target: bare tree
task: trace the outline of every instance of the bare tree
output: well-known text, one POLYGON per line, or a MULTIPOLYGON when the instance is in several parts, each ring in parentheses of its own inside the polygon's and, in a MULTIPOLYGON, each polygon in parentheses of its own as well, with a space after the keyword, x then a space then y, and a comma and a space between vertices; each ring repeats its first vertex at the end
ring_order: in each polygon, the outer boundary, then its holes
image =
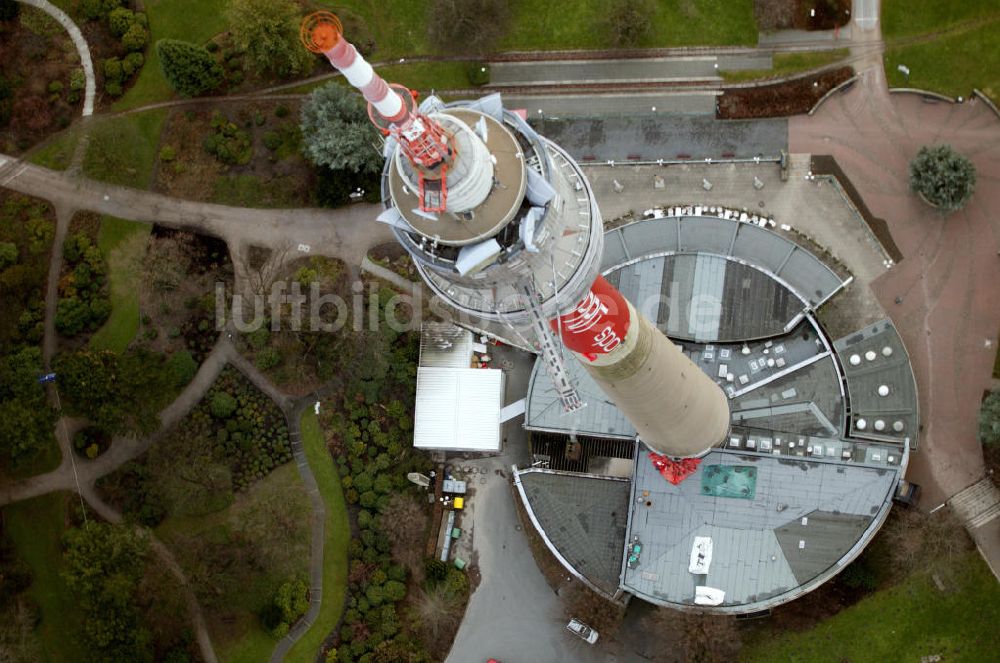
POLYGON ((637 47, 650 33, 652 26, 652 20, 657 8, 654 0, 618 0, 608 9, 608 27, 612 42, 618 47, 637 47))
POLYGON ((396 560, 410 571, 411 575, 418 579, 423 579, 423 558, 424 546, 427 535, 428 517, 426 511, 412 496, 404 494, 395 494, 390 499, 380 518, 380 527, 390 542, 393 556, 396 560))
POLYGON ((240 246, 236 253, 234 264, 236 275, 236 289, 254 295, 265 296, 269 295, 274 284, 284 276, 286 266, 292 247, 292 241, 287 241, 274 248, 259 247, 251 245, 240 246))
POLYGON ((915 509, 894 509, 884 531, 894 562, 894 568, 903 569, 909 572, 915 567, 931 569, 952 561, 971 549, 972 544, 962 525, 949 509, 941 509, 932 514, 926 514, 915 509))
POLYGON ((651 617, 654 629, 675 645, 674 649, 664 648, 664 653, 653 660, 659 663, 668 663, 678 659, 692 663, 720 663, 736 660, 742 645, 742 637, 734 616, 705 614, 678 611, 660 607, 651 617))
POLYGON ((452 52, 483 53, 489 52, 507 31, 509 23, 509 13, 508 0, 433 0, 428 11, 428 24, 430 40, 441 50, 452 52))
POLYGON ((605 639, 611 639, 617 634, 624 616, 624 607, 598 594, 581 583, 575 581, 568 591, 565 603, 567 613, 567 617, 579 619, 599 632, 601 637, 605 639))

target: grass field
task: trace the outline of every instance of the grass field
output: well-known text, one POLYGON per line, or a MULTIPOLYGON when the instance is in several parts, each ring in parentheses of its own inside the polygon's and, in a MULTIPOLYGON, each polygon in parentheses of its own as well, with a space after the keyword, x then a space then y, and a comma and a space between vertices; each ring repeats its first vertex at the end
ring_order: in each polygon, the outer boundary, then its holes
POLYGON ((996 47, 1000 38, 1000 4, 995 0, 969 0, 947 3, 936 0, 915 0, 911 2, 892 0, 883 5, 883 33, 889 45, 885 58, 885 69, 890 87, 912 87, 934 91, 954 97, 961 96, 968 97, 974 88, 978 88, 996 101, 1000 100, 1000 50, 996 47), (927 39, 906 45, 892 45, 901 38, 924 35, 927 39), (901 64, 911 69, 908 79, 897 68, 901 64), (939 32, 951 29, 945 34, 934 36, 939 32))
POLYGON ((63 568, 61 542, 66 514, 66 493, 54 493, 5 507, 4 512, 5 524, 19 554, 31 567, 33 578, 30 594, 39 606, 42 618, 36 632, 41 645, 42 661, 49 663, 77 661, 86 656, 80 649, 80 628, 79 611, 61 576, 63 568))
POLYGON ((890 87, 912 87, 934 91, 954 97, 960 96, 969 97, 974 87, 979 89, 996 101, 1000 101, 1000 50, 997 46, 1000 41, 1000 17, 997 21, 975 29, 950 35, 928 42, 890 49, 885 55, 885 68, 890 87), (909 79, 897 70, 901 63, 910 69, 909 79))
POLYGON ((774 55, 772 68, 764 70, 744 70, 724 71, 720 74, 724 80, 731 82, 738 82, 789 75, 814 69, 836 62, 845 58, 849 55, 849 48, 812 52, 780 53, 774 55))
POLYGON ((930 0, 882 0, 882 36, 887 40, 941 31, 959 23, 978 20, 1000 14, 1000 4, 995 0, 966 0, 954 1, 930 0))
POLYGON ((139 327, 140 309, 139 297, 142 275, 142 261, 145 255, 147 240, 152 227, 148 224, 124 220, 108 216, 103 216, 98 236, 98 245, 107 260, 112 310, 109 320, 90 338, 90 347, 96 350, 108 350, 118 353, 124 352, 135 337, 139 327))
POLYGON ((939 592, 928 573, 915 573, 898 585, 874 594, 810 630, 802 632, 788 632, 776 637, 770 631, 745 646, 741 656, 742 661, 769 663, 774 661, 812 663, 850 661, 854 663, 893 661, 920 661, 922 657, 932 654, 940 655, 942 661, 967 661, 976 663, 996 659, 996 651, 1000 644, 1000 586, 976 551, 972 551, 939 574, 946 589, 939 592))
POLYGON ((147 51, 146 62, 135 83, 114 106, 114 110, 125 110, 168 99, 173 96, 173 92, 163 76, 154 46, 157 40, 167 38, 178 39, 201 44, 225 29, 224 10, 227 4, 226 0, 147 0, 143 3, 148 16, 151 34, 150 47, 147 51))
MULTIPOLYGON (((610 47, 608 32, 604 25, 609 3, 605 0, 573 0, 559 3, 546 0, 512 0, 513 21, 507 37, 500 45, 501 50, 523 50, 596 49, 610 47)), ((753 0, 680 0, 657 3, 658 9, 652 20, 652 27, 648 38, 635 47, 657 47, 699 45, 756 45, 758 32, 753 14, 753 0)))
POLYGON ((84 160, 83 169, 85 176, 102 181, 142 189, 149 188, 161 131, 167 110, 159 109, 132 115, 108 118, 93 127, 84 160))
MULTIPOLYGON (((507 36, 498 46, 498 50, 596 49, 610 47, 610 41, 604 25, 608 4, 606 0, 566 0, 562 3, 543 0, 510 0, 511 18, 507 36)), ((649 38, 636 47, 699 45, 756 45, 757 37, 752 0, 673 0, 657 3, 659 8, 653 19, 649 38)), ((374 61, 392 59, 404 56, 430 53, 432 49, 427 39, 426 14, 429 3, 424 0, 323 0, 319 3, 341 13, 345 9, 364 20, 376 43, 376 51, 371 55, 374 61)))
POLYGON ((347 551, 350 533, 347 511, 341 487, 340 478, 327 451, 318 420, 312 410, 307 410, 300 419, 302 444, 311 469, 314 474, 326 507, 324 554, 323 594, 319 616, 313 625, 296 644, 284 659, 291 663, 310 663, 315 660, 322 643, 339 621, 343 610, 347 578, 347 551))
POLYGON ((294 578, 306 579, 309 556, 310 518, 309 500, 294 463, 286 463, 255 483, 227 507, 204 515, 170 517, 156 528, 156 533, 171 549, 193 584, 202 604, 220 660, 229 663, 249 663, 267 660, 277 641, 261 626, 256 615, 271 600, 281 583, 294 578))
POLYGON ((49 142, 34 152, 29 158, 30 162, 43 167, 55 170, 66 170, 69 166, 79 138, 79 125, 75 125, 53 136, 49 142))

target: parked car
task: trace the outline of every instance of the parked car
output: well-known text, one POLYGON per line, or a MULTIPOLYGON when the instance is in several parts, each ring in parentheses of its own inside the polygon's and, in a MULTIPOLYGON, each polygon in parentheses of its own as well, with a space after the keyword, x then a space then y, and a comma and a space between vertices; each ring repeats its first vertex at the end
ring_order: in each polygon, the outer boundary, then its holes
POLYGON ((590 644, 595 644, 599 636, 598 632, 577 619, 574 618, 567 624, 566 629, 578 636, 590 644))

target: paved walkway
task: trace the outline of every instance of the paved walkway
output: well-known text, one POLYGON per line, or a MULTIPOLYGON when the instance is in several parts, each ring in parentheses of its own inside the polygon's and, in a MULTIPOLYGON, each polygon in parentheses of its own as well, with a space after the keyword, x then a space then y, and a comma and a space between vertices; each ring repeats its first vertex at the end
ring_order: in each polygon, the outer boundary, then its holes
MULTIPOLYGON (((707 81, 717 81, 721 79, 718 73, 718 59, 714 56, 689 56, 683 57, 639 59, 539 61, 533 62, 500 62, 491 64, 489 87, 551 85, 588 84, 605 82, 624 83, 635 83, 707 81)), ((767 67, 770 63, 770 57, 764 56, 767 67)))
POLYGON ((895 241, 906 258, 871 284, 872 290, 899 328, 911 357, 920 390, 923 429, 921 451, 912 457, 909 476, 924 487, 925 505, 935 506, 980 479, 984 470, 981 446, 977 438, 977 413, 982 392, 990 386, 997 330, 1000 326, 1000 260, 997 255, 1000 244, 1000 185, 1000 122, 983 103, 974 101, 959 105, 926 103, 919 96, 887 94, 881 63, 861 72, 861 84, 827 102, 813 117, 793 117, 789 126, 791 151, 834 155, 865 199, 873 213, 887 220, 895 241), (947 142, 975 161, 979 182, 976 193, 966 209, 943 218, 910 193, 906 167, 921 145, 947 142))
MULTIPOLYGON (((218 663, 202 610, 186 576, 170 549, 149 530, 145 528, 141 528, 149 533, 151 549, 179 584, 190 616, 198 647, 204 663, 218 663)), ((121 513, 102 500, 97 494, 92 485, 83 488, 82 494, 91 508, 107 522, 121 524, 123 520, 121 513)))
POLYGON ((19 0, 25 4, 38 8, 53 17, 67 32, 71 38, 78 52, 85 75, 85 93, 82 114, 85 117, 92 115, 93 111, 96 88, 92 57, 88 45, 79 28, 65 12, 46 0, 19 0))

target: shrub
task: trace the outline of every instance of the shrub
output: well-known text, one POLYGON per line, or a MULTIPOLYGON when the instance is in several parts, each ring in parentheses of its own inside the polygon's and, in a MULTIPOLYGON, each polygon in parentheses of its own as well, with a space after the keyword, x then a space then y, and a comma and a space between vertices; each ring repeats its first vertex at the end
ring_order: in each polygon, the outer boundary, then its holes
POLYGON ((129 9, 122 6, 111 11, 108 15, 108 26, 110 31, 113 36, 120 39, 125 35, 135 20, 135 14, 129 9))
POLYGON ((178 387, 186 386, 194 377, 198 369, 198 365, 191 354, 186 350, 181 350, 171 354, 166 363, 166 368, 168 372, 172 377, 175 385, 178 387))
POLYGON ((17 0, 0 0, 0 22, 4 22, 11 21, 19 16, 20 4, 17 0))
POLYGON ((168 145, 164 145, 159 152, 159 159, 164 162, 169 162, 173 161, 176 157, 176 150, 172 146, 168 145))
POLYGON ((948 145, 923 146, 910 164, 910 183, 913 190, 923 196, 930 204, 949 211, 958 210, 966 204, 973 194, 976 183, 976 169, 968 158, 957 153, 948 145))
POLYGON ((61 93, 64 89, 64 84, 60 81, 57 80, 50 82, 47 88, 48 92, 53 94, 57 94, 61 93))
POLYGON ((97 20, 109 15, 114 10, 118 8, 123 4, 124 0, 80 0, 79 8, 84 17, 89 20, 97 20))
POLYGON ((212 55, 205 49, 184 41, 165 39, 157 42, 156 47, 164 76, 173 89, 183 96, 190 97, 197 96, 217 88, 223 79, 223 70, 212 55))
POLYGON ((300 7, 290 0, 231 0, 226 13, 232 39, 236 48, 244 53, 248 66, 259 74, 274 74, 280 77, 290 77, 306 71, 313 65, 313 57, 302 45, 299 38, 300 7))
POLYGON ((227 419, 234 413, 238 405, 236 400, 233 396, 226 392, 217 392, 212 396, 210 408, 211 414, 218 419, 227 419))
POLYGON ((490 82, 490 69, 488 64, 484 63, 475 63, 467 69, 467 74, 470 84, 477 86, 481 86, 490 82))
POLYGON ((149 37, 149 33, 147 29, 137 22, 133 22, 121 39, 122 46, 129 52, 142 51, 148 43, 149 37))
POLYGON ((870 592, 875 591, 878 587, 878 576, 874 569, 870 567, 862 557, 851 564, 840 574, 839 578, 842 583, 849 588, 870 592))
POLYGON ((266 148, 271 151, 275 151, 282 146, 283 141, 281 133, 277 131, 269 131, 264 134, 263 140, 266 148))
POLYGON ((1000 391, 991 391, 983 403, 979 415, 979 436, 981 441, 986 444, 1000 444, 1000 391))
POLYGON ((268 347, 260 351, 257 355, 256 360, 256 364, 258 368, 265 371, 275 367, 280 363, 281 357, 279 353, 276 349, 268 347))
POLYGON ((8 242, 0 242, 0 270, 17 262, 19 252, 15 244, 8 242))
POLYGON ((121 83, 124 77, 124 73, 121 61, 117 58, 109 58, 104 61, 104 73, 106 83, 114 82, 121 83))
POLYGON ((652 0, 617 0, 609 11, 607 21, 612 40, 615 45, 621 47, 636 47, 643 39, 649 35, 652 23, 652 17, 656 10, 656 3, 652 0))
POLYGON ((249 134, 220 113, 216 112, 213 116, 211 124, 214 132, 205 138, 203 145, 207 152, 215 156, 217 160, 228 165, 245 165, 251 161, 253 154, 253 145, 249 134))
POLYGON ((123 74, 126 79, 130 78, 141 69, 145 61, 142 53, 138 52, 132 52, 125 56, 125 57, 122 61, 123 74))
POLYGON ((275 110, 276 117, 281 118, 287 117, 291 113, 287 106, 283 105, 278 105, 275 110))
POLYGON ((71 72, 70 79, 70 91, 81 91, 85 89, 86 83, 86 76, 84 70, 81 68, 77 68, 71 72))

